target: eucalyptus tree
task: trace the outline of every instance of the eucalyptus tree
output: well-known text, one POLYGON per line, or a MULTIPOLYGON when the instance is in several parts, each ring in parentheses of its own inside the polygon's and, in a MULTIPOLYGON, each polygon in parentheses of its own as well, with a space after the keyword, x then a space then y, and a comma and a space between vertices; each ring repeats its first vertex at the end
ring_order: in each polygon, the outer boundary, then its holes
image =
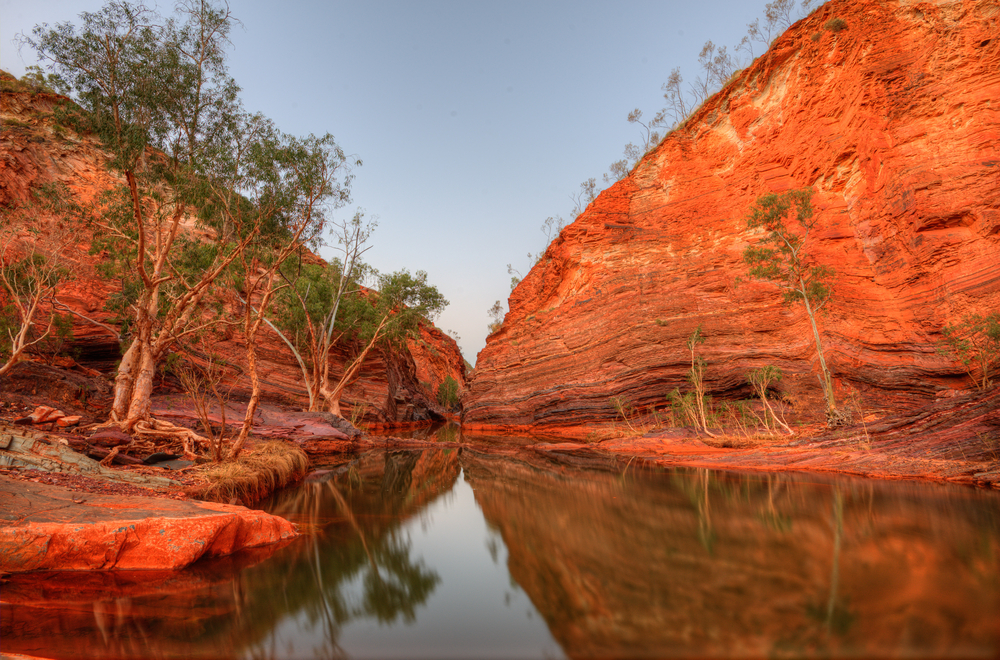
MULTIPOLYGON (((297 189, 311 158, 262 118, 244 113, 239 100, 239 88, 226 69, 226 48, 233 19, 227 7, 217 7, 204 0, 186 0, 178 4, 176 16, 165 19, 146 7, 119 0, 112 0, 98 12, 81 14, 79 27, 66 23, 36 26, 32 37, 23 38, 61 79, 68 82, 111 156, 110 164, 125 180, 106 196, 94 249, 106 249, 124 286, 118 300, 129 335, 115 381, 111 421, 132 432, 184 432, 150 418, 150 398, 157 363, 175 342, 220 321, 219 314, 204 314, 216 283, 250 245, 270 235, 278 242, 316 230, 316 215, 301 215, 302 200, 314 193, 297 189), (215 230, 213 240, 185 230, 194 221, 215 230)), ((320 191, 321 198, 349 199, 349 175, 320 191)), ((331 138, 325 136, 321 150, 343 161, 343 155, 331 138)))
POLYGON ((80 14, 81 25, 37 26, 28 42, 61 78, 71 85, 77 101, 89 112, 94 127, 111 155, 110 167, 122 173, 126 186, 113 189, 105 199, 106 211, 99 224, 104 246, 117 255, 137 281, 123 307, 128 311, 131 336, 116 375, 111 419, 129 430, 150 431, 150 399, 157 362, 174 342, 202 322, 196 314, 214 282, 246 243, 209 249, 180 239, 182 222, 197 211, 203 192, 200 186, 208 154, 219 150, 228 117, 238 113, 237 87, 226 71, 224 52, 231 20, 229 12, 195 0, 178 6, 182 20, 164 20, 145 6, 114 0, 97 12, 80 14), (184 251, 199 253, 192 270, 185 274, 178 258, 184 251))
POLYGON ((288 263, 279 271, 286 285, 276 306, 276 318, 272 320, 264 319, 290 349, 301 371, 308 398, 308 410, 315 411, 321 410, 322 390, 331 378, 331 356, 338 343, 345 337, 346 331, 340 312, 343 303, 365 291, 364 283, 377 275, 363 260, 363 256, 371 247, 369 240, 378 222, 374 220, 365 220, 363 212, 358 211, 351 219, 334 223, 333 231, 337 238, 340 256, 328 264, 309 263, 301 257, 288 263))
POLYGON ((366 358, 372 349, 380 345, 389 350, 399 349, 406 339, 415 336, 421 320, 433 320, 449 303, 438 290, 427 282, 427 272, 418 270, 412 275, 405 269, 377 277, 377 291, 368 292, 362 291, 346 299, 347 304, 341 311, 340 322, 345 329, 343 339, 353 348, 352 357, 335 383, 331 383, 328 376, 321 381, 320 391, 329 412, 340 415, 340 401, 344 390, 360 373, 366 358))
POLYGON ((282 294, 277 321, 270 324, 292 351, 300 367, 309 399, 309 409, 315 411, 323 409, 340 416, 343 390, 359 376, 368 355, 377 346, 394 351, 406 338, 414 336, 421 320, 434 318, 448 303, 436 288, 428 283, 426 272, 418 271, 412 275, 404 269, 390 274, 379 274, 361 259, 369 248, 368 241, 376 225, 359 212, 351 220, 337 224, 340 257, 325 265, 298 263, 284 269, 285 279, 290 285, 282 294), (333 371, 333 352, 338 347, 348 347, 348 360, 338 376, 333 371))
POLYGON ((835 272, 831 267, 816 263, 815 255, 810 253, 809 236, 816 222, 811 201, 814 190, 807 188, 762 196, 755 201, 746 217, 747 228, 756 232, 756 240, 745 248, 743 257, 751 277, 774 282, 782 290, 786 303, 800 302, 804 307, 811 325, 821 371, 820 380, 826 401, 828 421, 835 424, 842 421, 842 416, 837 409, 830 372, 826 363, 816 317, 818 313, 830 299, 835 272))
POLYGON ((48 338, 55 328, 57 318, 54 311, 56 287, 68 274, 60 254, 73 241, 67 230, 54 227, 39 228, 43 216, 73 212, 66 200, 65 190, 57 186, 46 186, 32 191, 31 200, 5 212, 3 222, 0 226, 0 376, 7 374, 33 349, 48 338))
MULTIPOLYGON (((228 217, 237 219, 235 226, 258 226, 265 221, 278 226, 261 234, 272 240, 256 242, 253 250, 245 250, 241 255, 245 299, 243 325, 248 371, 251 382, 251 392, 240 433, 231 450, 232 455, 238 456, 250 432, 261 390, 257 364, 257 338, 262 324, 274 325, 266 318, 276 294, 292 285, 293 281, 281 279, 281 268, 308 245, 316 246, 330 219, 329 212, 349 202, 350 162, 330 134, 320 137, 310 136, 304 139, 288 138, 266 141, 248 154, 245 176, 240 177, 240 189, 251 196, 252 204, 245 203, 245 197, 232 195, 232 188, 219 188, 218 192, 228 217), (250 217, 243 217, 244 208, 250 217)), ((239 160, 233 164, 239 169, 239 160)))

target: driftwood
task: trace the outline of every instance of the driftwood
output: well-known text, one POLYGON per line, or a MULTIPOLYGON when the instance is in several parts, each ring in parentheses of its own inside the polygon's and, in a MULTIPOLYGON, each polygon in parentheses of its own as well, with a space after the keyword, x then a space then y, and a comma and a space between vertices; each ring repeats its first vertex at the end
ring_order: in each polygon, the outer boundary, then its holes
POLYGON ((140 465, 144 464, 142 459, 124 454, 118 453, 119 447, 114 447, 111 449, 91 446, 82 452, 91 458, 100 461, 102 465, 106 465, 105 461, 109 455, 112 457, 111 463, 122 465, 140 465))

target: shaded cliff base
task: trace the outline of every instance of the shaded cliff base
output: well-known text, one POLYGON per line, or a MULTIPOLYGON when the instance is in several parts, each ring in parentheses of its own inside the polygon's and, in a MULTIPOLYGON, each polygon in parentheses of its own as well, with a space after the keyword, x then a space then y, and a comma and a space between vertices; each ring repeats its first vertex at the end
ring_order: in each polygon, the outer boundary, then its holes
MULTIPOLYGON (((987 392, 967 391, 933 400, 918 407, 896 408, 887 397, 869 396, 855 416, 855 423, 829 432, 817 418, 787 416, 795 435, 742 433, 732 428, 715 429, 715 438, 687 429, 658 427, 649 417, 573 426, 492 426, 450 423, 442 427, 385 428, 371 429, 380 435, 357 436, 337 428, 325 413, 301 413, 271 402, 263 406, 255 430, 256 440, 275 439, 290 441, 312 457, 351 453, 374 447, 446 445, 487 446, 505 451, 518 447, 566 455, 584 453, 663 463, 730 469, 830 471, 884 478, 927 478, 990 484, 1000 483, 1000 387, 987 392)), ((31 363, 22 366, 0 392, 0 421, 12 422, 30 412, 35 405, 48 405, 81 417, 81 426, 102 420, 109 393, 106 380, 72 369, 31 363)), ((202 428, 188 396, 178 393, 157 396, 153 414, 201 432, 202 428)), ((168 473, 179 485, 151 494, 158 497, 198 489, 186 471, 168 473)), ((53 431, 40 429, 71 447, 87 438, 88 432, 78 428, 53 431)), ((226 420, 230 425, 242 420, 243 404, 232 402, 227 408, 226 420)), ((221 409, 213 410, 212 424, 221 423, 221 409)), ((111 469, 125 471, 126 465, 111 465, 111 469)), ((131 467, 133 471, 151 468, 131 467)))
MULTIPOLYGON (((564 428, 504 429, 521 433, 493 435, 452 424, 435 429, 415 429, 401 437, 363 435, 349 437, 329 424, 322 414, 285 413, 265 408, 259 430, 305 450, 315 459, 329 466, 356 453, 375 448, 458 447, 550 466, 598 467, 622 472, 641 464, 708 468, 731 471, 797 471, 847 474, 879 479, 919 479, 1000 488, 1000 387, 988 392, 969 392, 941 399, 913 411, 867 417, 831 433, 817 423, 794 427, 796 435, 742 436, 719 429, 714 438, 683 428, 659 429, 646 432, 623 423, 572 429, 564 428), (590 440, 568 441, 548 433, 572 431, 590 440)), ((0 570, 75 569, 109 568, 104 559, 118 555, 118 536, 105 531, 135 527, 154 540, 165 533, 148 521, 165 516, 174 520, 168 533, 197 545, 200 538, 219 555, 249 546, 270 545, 289 537, 295 531, 279 520, 258 520, 259 512, 229 505, 224 516, 208 519, 200 504, 170 501, 205 494, 205 476, 197 465, 170 470, 141 465, 104 466, 73 451, 72 445, 83 433, 7 426, 0 435, 13 437, 44 465, 72 455, 78 470, 0 467, 0 496, 58 500, 58 512, 41 521, 28 520, 15 511, 0 526, 0 539, 20 560, 0 570), (80 515, 92 519, 86 547, 75 546, 80 515), (21 556, 40 543, 63 548, 66 552, 21 556), (136 519, 123 520, 122 504, 128 501, 136 519)), ((44 388, 44 377, 32 392, 1 392, 0 420, 23 416, 30 408, 28 397, 96 417, 93 401, 62 400, 57 387, 44 388)), ((159 414, 190 421, 191 412, 183 397, 162 397, 159 414)), ((112 567, 177 568, 172 564, 126 563, 112 567)), ((190 560, 202 556, 191 552, 190 560)))
POLYGON ((496 427, 465 425, 464 438, 470 440, 487 433, 550 437, 551 443, 530 445, 530 449, 561 460, 581 460, 585 457, 612 456, 619 460, 731 470, 796 471, 830 472, 886 479, 925 479, 1000 487, 1000 387, 986 392, 965 392, 901 412, 880 411, 876 414, 854 415, 857 422, 831 431, 817 421, 799 424, 789 420, 796 435, 741 433, 732 428, 714 429, 715 437, 687 428, 653 428, 648 418, 585 426, 496 427))

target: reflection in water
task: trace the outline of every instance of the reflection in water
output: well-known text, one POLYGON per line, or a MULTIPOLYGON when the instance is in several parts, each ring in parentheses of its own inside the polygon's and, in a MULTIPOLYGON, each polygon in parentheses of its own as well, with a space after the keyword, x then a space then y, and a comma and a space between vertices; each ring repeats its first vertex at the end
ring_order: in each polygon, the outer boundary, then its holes
POLYGON ((510 556, 509 570, 537 607, 565 652, 571 657, 748 656, 995 656, 1000 650, 1000 510, 998 493, 923 484, 828 479, 788 474, 736 474, 697 470, 628 471, 626 475, 592 472, 584 476, 531 461, 516 461, 465 451, 461 462, 487 520, 499 529, 510 556))
POLYGON ((102 587, 80 589, 74 574, 14 576, 3 588, 4 611, 0 626, 3 650, 53 657, 223 657, 248 651, 253 657, 329 657, 343 654, 337 643, 343 628, 354 620, 372 619, 381 624, 412 623, 440 580, 438 574, 413 555, 410 540, 400 532, 400 525, 452 488, 459 474, 458 453, 450 449, 421 452, 393 452, 367 455, 275 497, 268 508, 297 522, 307 534, 265 562, 253 566, 252 552, 223 561, 201 562, 188 571, 164 574, 164 587, 148 572, 88 574, 84 577, 104 581, 102 587), (290 625, 312 646, 303 648, 272 633, 290 625), (108 585, 116 587, 115 598, 107 598, 108 585))
MULTIPOLYGON (((284 607, 266 613, 266 620, 279 620, 295 614, 302 632, 322 639, 318 655, 342 655, 337 642, 344 626, 356 619, 373 618, 382 624, 415 621, 417 607, 423 605, 440 580, 439 575, 411 557, 411 542, 397 531, 401 519, 413 514, 434 497, 450 489, 459 472, 455 453, 437 452, 394 452, 370 456, 278 496, 265 507, 298 523, 311 534, 276 559, 269 572, 279 571, 284 577, 279 589, 285 596, 284 607)), ((261 593, 261 607, 273 606, 267 593, 261 593)))
POLYGON ((15 575, 2 585, 0 617, 1 650, 48 657, 479 657, 846 656, 995 656, 1000 650, 1000 511, 998 494, 962 488, 773 474, 742 475, 704 470, 575 470, 523 452, 515 459, 457 448, 373 453, 348 458, 268 502, 265 508, 294 520, 306 535, 272 555, 251 553, 200 564, 184 572, 15 575))

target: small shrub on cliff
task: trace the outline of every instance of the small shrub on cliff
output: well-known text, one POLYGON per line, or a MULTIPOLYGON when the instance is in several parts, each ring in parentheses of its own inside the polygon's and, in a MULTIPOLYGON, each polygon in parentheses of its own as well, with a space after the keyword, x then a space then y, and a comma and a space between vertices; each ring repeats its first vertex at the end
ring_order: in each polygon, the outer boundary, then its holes
POLYGON ((491 320, 488 326, 489 334, 491 335, 499 331, 502 327, 505 314, 504 307, 501 301, 497 300, 494 304, 488 311, 491 320))
POLYGON ((28 90, 33 94, 37 93, 58 94, 68 94, 70 90, 68 85, 64 79, 58 75, 53 73, 46 73, 42 68, 37 65, 31 65, 26 67, 25 73, 20 80, 28 90))
POLYGON ((706 413, 706 390, 704 382, 704 375, 707 364, 705 360, 696 354, 696 347, 706 340, 701 333, 701 326, 699 325, 686 343, 688 349, 691 355, 691 368, 688 374, 688 379, 694 389, 694 401, 698 415, 699 427, 710 436, 714 435, 708 428, 708 421, 706 413))
POLYGON ((945 326, 942 330, 944 345, 937 351, 954 359, 961 363, 970 377, 980 390, 985 390, 990 386, 992 373, 1000 361, 1000 313, 995 313, 985 316, 974 313, 965 315, 959 323, 945 326))
POLYGON ((693 426, 697 427, 700 425, 694 393, 690 392, 686 393, 682 393, 677 387, 667 394, 666 398, 670 406, 671 421, 674 426, 693 426))
POLYGON ((788 433, 793 434, 788 426, 776 413, 768 400, 767 393, 769 386, 782 378, 782 371, 778 368, 771 365, 766 366, 752 370, 748 375, 748 381, 763 404, 763 417, 762 422, 766 430, 777 431, 779 425, 785 429, 788 433))
POLYGON ((610 401, 611 405, 626 423, 631 431, 636 431, 631 422, 631 418, 635 416, 637 411, 631 402, 626 397, 618 395, 611 398, 610 401))
POLYGON ((454 377, 448 375, 438 387, 437 394, 438 403, 446 408, 450 410, 457 408, 459 403, 458 384, 454 377))
POLYGON ((836 17, 827 21, 824 25, 825 29, 832 32, 838 33, 848 28, 848 24, 843 18, 836 17))

